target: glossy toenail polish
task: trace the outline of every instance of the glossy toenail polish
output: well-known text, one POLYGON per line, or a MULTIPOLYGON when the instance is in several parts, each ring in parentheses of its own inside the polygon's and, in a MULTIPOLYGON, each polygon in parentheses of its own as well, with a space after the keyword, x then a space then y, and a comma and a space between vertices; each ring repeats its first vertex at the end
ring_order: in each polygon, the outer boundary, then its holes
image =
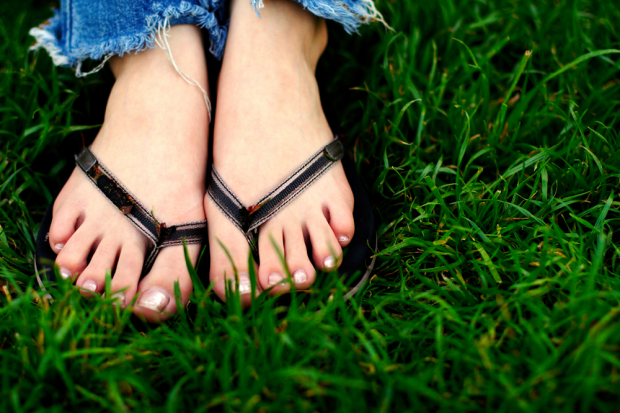
POLYGON ((338 241, 342 243, 345 243, 349 241, 349 237, 342 235, 341 234, 338 238, 338 241))
POLYGON ((162 288, 156 287, 152 287, 141 294, 140 298, 138 301, 138 305, 155 311, 162 312, 170 302, 170 297, 166 290, 162 288))
POLYGON ((330 269, 334 268, 335 264, 335 259, 334 257, 330 255, 331 256, 326 257, 323 262, 325 268, 330 269))
POLYGON ((268 278, 268 281, 270 285, 275 285, 283 281, 284 279, 284 277, 280 274, 276 273, 272 273, 268 278))
POLYGON ((295 283, 304 283, 306 282, 308 278, 307 273, 303 270, 301 269, 294 272, 293 276, 295 283))
POLYGON ((62 243, 59 243, 54 245, 54 249, 59 250, 61 250, 64 246, 66 244, 62 243))
POLYGON ((113 294, 112 293, 111 298, 116 299, 117 303, 122 307, 124 308, 125 304, 125 294, 122 292, 117 292, 113 294))
POLYGON ((72 272, 69 269, 62 267, 60 269, 60 274, 63 279, 66 279, 71 277, 72 276, 72 272))
POLYGON ((249 274, 245 273, 239 273, 238 276, 238 290, 240 294, 246 294, 251 292, 251 282, 249 276, 249 274))
POLYGON ((88 280, 83 283, 82 288, 90 291, 94 292, 96 291, 98 286, 96 282, 93 280, 88 280))

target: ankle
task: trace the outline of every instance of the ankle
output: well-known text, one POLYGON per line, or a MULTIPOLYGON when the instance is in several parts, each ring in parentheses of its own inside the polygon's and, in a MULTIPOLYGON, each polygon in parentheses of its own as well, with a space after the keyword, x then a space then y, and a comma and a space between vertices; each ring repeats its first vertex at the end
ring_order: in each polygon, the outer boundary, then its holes
POLYGON ((271 60, 278 64, 283 63, 304 61, 313 72, 319 59, 326 47, 328 38, 327 27, 324 19, 315 16, 305 9, 299 4, 291 0, 265 0, 265 7, 260 9, 261 17, 257 16, 254 9, 243 0, 233 0, 231 8, 231 20, 226 49, 226 60, 244 60, 253 65, 271 60))
POLYGON ((191 97, 195 95, 199 99, 204 100, 204 96, 199 88, 189 84, 180 74, 178 69, 172 63, 171 58, 178 68, 208 91, 208 84, 206 63, 200 30, 195 25, 178 25, 170 28, 167 32, 167 50, 159 47, 159 46, 136 53, 128 53, 121 57, 115 56, 109 62, 112 71, 116 79, 115 88, 129 90, 134 94, 148 95, 161 88, 191 97))
POLYGON ((316 21, 315 30, 311 37, 310 41, 306 49, 308 51, 306 52, 308 61, 313 63, 313 68, 315 69, 319 59, 325 50, 327 45, 328 40, 328 36, 327 25, 324 19, 315 17, 316 21))

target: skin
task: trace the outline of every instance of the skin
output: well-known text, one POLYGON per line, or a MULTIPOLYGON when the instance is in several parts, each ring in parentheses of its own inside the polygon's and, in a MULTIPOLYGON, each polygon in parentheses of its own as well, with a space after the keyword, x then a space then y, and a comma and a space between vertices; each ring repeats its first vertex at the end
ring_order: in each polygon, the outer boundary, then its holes
MULTIPOLYGON (((205 172, 207 155, 208 118, 202 93, 182 79, 168 61, 163 50, 154 49, 111 59, 110 64, 116 80, 107 104, 104 124, 90 149, 136 197, 162 221, 170 225, 205 219, 203 200, 205 185, 205 172)), ((112 271, 112 291, 122 291, 124 298, 118 300, 122 306, 130 304, 136 295, 150 290, 174 298, 174 282, 178 281, 183 300, 187 302, 192 290, 192 284, 184 261, 183 248, 179 246, 165 248, 161 251, 150 272, 140 281, 142 267, 149 244, 146 237, 103 196, 81 171, 76 169, 55 201, 49 243, 58 254, 56 261, 61 270, 71 275, 79 287, 95 286, 93 293, 103 293, 106 269, 112 271)), ((177 63, 203 85, 207 85, 207 72, 199 28, 187 25, 172 27, 169 41, 177 63)), ((169 299, 160 312, 135 304, 135 314, 152 322, 162 321, 177 312, 175 300, 169 299)), ((191 244, 189 251, 192 260, 196 260, 201 246, 191 244)), ((85 296, 92 296, 87 290, 82 290, 85 296)))
MULTIPOLYGON (((299 4, 288 0, 267 0, 259 18, 245 0, 233 0, 231 4, 231 23, 218 88, 218 104, 215 119, 213 155, 215 167, 228 185, 246 206, 254 204, 333 138, 321 106, 314 70, 328 40, 325 21, 304 10, 299 4)), ((353 236, 353 197, 342 167, 339 162, 275 216, 260 227, 259 236, 260 266, 258 270, 259 286, 273 294, 283 293, 291 289, 286 279, 287 271, 276 250, 284 253, 287 267, 298 289, 308 288, 315 280, 316 268, 339 266, 342 249, 353 236), (312 244, 313 256, 308 257, 306 245, 312 244), (274 286, 273 281, 286 280, 274 286), (305 280, 299 274, 305 271, 305 280)), ((219 242, 227 247, 237 269, 241 285, 247 285, 249 246, 242 235, 207 196, 204 207, 209 221, 211 263, 210 276, 217 294, 224 299, 226 279, 235 277, 233 267, 219 242)), ((248 305, 252 300, 248 288, 240 287, 243 304, 248 305)))
MULTIPOLYGON (((254 204, 333 138, 321 107, 315 76, 316 64, 327 43, 326 23, 290 0, 267 0, 260 20, 246 1, 232 0, 229 33, 218 88, 218 104, 215 116, 213 154, 214 166, 245 205, 254 204)), ((204 193, 209 121, 202 92, 182 79, 168 61, 163 50, 157 48, 110 59, 110 66, 117 79, 107 104, 104 124, 91 147, 93 152, 115 175, 159 220, 171 225, 208 218, 211 261, 210 278, 219 297, 225 299, 226 279, 233 280, 246 307, 253 298, 246 287, 249 249, 244 237, 204 193), (222 246, 229 251, 232 263, 222 246)), ((112 290, 119 293, 119 305, 126 306, 135 300, 134 313, 150 322, 162 322, 177 312, 173 284, 178 281, 183 303, 187 303, 192 287, 181 245, 162 249, 149 273, 140 281, 140 275, 149 244, 146 237, 101 194, 80 170, 75 170, 55 202, 49 243, 58 254, 56 261, 62 272, 73 278, 85 297, 103 293, 106 271, 112 271, 112 290)), ((339 162, 259 230, 260 266, 257 270, 259 289, 279 294, 290 290, 289 280, 299 289, 308 288, 315 280, 317 268, 335 268, 340 264, 342 251, 354 234, 352 193, 339 162), (307 255, 307 244, 312 246, 312 257, 307 255), (283 265, 278 250, 286 257, 283 265)), ((207 69, 199 29, 189 24, 170 28, 169 44, 178 66, 202 85, 207 86, 207 69)), ((200 245, 189 245, 189 255, 195 264, 200 245)))

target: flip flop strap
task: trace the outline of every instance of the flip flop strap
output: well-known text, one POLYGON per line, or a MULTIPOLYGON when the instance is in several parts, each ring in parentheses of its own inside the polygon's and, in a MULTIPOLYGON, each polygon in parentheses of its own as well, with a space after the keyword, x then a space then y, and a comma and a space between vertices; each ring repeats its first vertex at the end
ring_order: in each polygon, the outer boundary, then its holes
POLYGON ((332 166, 342 158, 344 154, 343 144, 336 137, 332 142, 320 150, 291 175, 255 205, 246 207, 226 184, 214 167, 212 171, 212 178, 207 191, 210 197, 224 214, 242 231, 251 247, 255 260, 258 260, 257 236, 259 227, 283 208, 302 192, 332 166))
POLYGON ((142 273, 148 272, 160 249, 168 246, 179 245, 184 242, 188 244, 201 243, 205 240, 207 221, 201 221, 169 226, 159 220, 132 195, 96 157, 89 149, 85 148, 76 158, 76 164, 95 185, 154 245, 147 255, 142 273))

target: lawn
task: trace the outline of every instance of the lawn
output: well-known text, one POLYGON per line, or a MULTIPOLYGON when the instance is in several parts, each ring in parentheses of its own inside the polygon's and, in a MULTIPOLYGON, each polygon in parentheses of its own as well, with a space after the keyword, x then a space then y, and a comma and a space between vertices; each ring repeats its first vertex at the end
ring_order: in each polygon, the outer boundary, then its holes
POLYGON ((619 412, 620 396, 620 8, 615 1, 577 0, 377 0, 393 32, 375 24, 351 36, 331 23, 330 44, 318 68, 325 108, 335 126, 341 131, 370 194, 379 223, 377 265, 365 290, 345 304, 335 275, 324 275, 326 288, 302 304, 294 294, 289 310, 272 298, 262 297, 246 312, 233 300, 223 305, 214 299, 206 279, 196 287, 191 304, 166 325, 150 326, 115 308, 109 299, 83 300, 76 289, 63 282, 51 289, 53 301, 38 294, 33 267, 34 244, 40 220, 73 163, 72 156, 97 132, 113 77, 107 70, 78 80, 69 69, 56 69, 45 52, 29 52, 28 30, 50 16, 49 1, 4 0, 0 7, 0 412, 58 411, 315 412, 409 411, 488 412, 544 411, 619 412), (325 300, 332 290, 337 298, 325 300))

